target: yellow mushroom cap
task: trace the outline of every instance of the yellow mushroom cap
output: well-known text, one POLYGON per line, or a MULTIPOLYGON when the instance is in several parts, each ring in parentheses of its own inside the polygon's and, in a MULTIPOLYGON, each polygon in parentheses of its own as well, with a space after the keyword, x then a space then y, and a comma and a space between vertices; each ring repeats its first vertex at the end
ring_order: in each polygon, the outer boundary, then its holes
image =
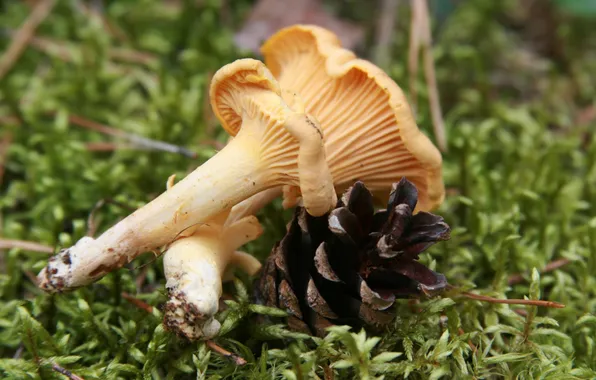
POLYGON ((278 100, 281 95, 279 83, 261 61, 250 59, 240 59, 223 67, 212 77, 209 96, 213 111, 222 124, 222 126, 230 135, 234 136, 239 132, 243 119, 243 113, 251 111, 266 111, 268 107, 259 107, 262 103, 266 103, 269 99, 282 105, 278 100), (277 95, 277 99, 270 95, 277 95))
POLYGON ((356 180, 364 181, 370 188, 388 194, 392 184, 405 176, 416 185, 419 191, 419 210, 430 210, 439 206, 444 198, 444 186, 442 178, 442 160, 440 152, 426 136, 418 129, 406 97, 398 85, 381 69, 368 61, 357 58, 351 51, 341 48, 338 37, 330 31, 316 26, 296 25, 281 30, 271 37, 261 48, 265 62, 283 90, 284 100, 291 105, 293 101, 287 91, 295 98, 299 97, 304 104, 307 113, 314 116, 320 123, 324 133, 327 159, 336 187, 348 186, 356 180))
POLYGON ((276 79, 262 62, 252 59, 240 59, 225 66, 214 75, 210 89, 210 101, 215 114, 226 131, 236 138, 230 143, 244 150, 245 154, 256 160, 255 176, 260 177, 253 180, 254 186, 269 188, 282 185, 299 186, 305 206, 312 215, 322 215, 334 207, 337 199, 325 154, 326 149, 319 123, 311 116, 304 112, 304 107, 291 96, 286 97, 292 101, 292 105, 288 104, 276 79))

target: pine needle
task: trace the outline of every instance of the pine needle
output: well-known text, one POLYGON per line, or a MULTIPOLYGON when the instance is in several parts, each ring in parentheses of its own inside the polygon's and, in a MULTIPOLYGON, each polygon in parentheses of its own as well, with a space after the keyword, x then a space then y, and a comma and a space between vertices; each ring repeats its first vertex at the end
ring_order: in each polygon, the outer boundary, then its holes
POLYGON ((83 380, 85 379, 81 377, 64 368, 59 365, 55 363, 52 363, 52 369, 57 372, 65 376, 71 380, 83 380))
POLYGON ((26 48, 29 42, 34 35, 37 28, 46 18, 52 10, 55 4, 55 0, 44 0, 37 2, 31 13, 13 37, 11 43, 8 48, 0 59, 0 80, 7 74, 17 61, 26 48))
POLYGON ((247 361, 243 358, 238 355, 231 352, 216 344, 215 342, 211 340, 210 340, 205 341, 205 342, 208 348, 217 353, 231 360, 238 366, 243 366, 247 364, 247 361))
MULTIPOLYGON (((566 258, 562 258, 553 261, 547 264, 540 273, 546 273, 551 272, 564 266, 570 263, 572 261, 566 258)), ((525 281, 524 274, 522 273, 518 273, 511 275, 508 279, 508 285, 515 285, 521 283, 525 281)))
POLYGON ((417 80, 419 61, 419 53, 422 48, 424 70, 429 96, 430 107, 434 130, 435 135, 439 149, 445 153, 447 150, 447 140, 440 102, 439 93, 436 78, 432 52, 432 37, 429 12, 426 0, 411 0, 412 10, 410 35, 409 58, 409 79, 410 95, 412 107, 415 113, 417 108, 417 80))
POLYGON ((459 294, 470 299, 491 303, 504 304, 517 305, 521 305, 538 306, 552 308, 564 308, 565 305, 557 302, 551 301, 538 300, 522 299, 498 299, 493 297, 481 295, 476 294, 468 292, 463 292, 459 294))
POLYGON ((84 118, 80 116, 71 114, 69 117, 69 121, 73 124, 81 127, 87 129, 118 137, 123 138, 138 146, 153 150, 158 150, 173 153, 180 154, 189 158, 196 158, 197 154, 183 147, 160 141, 153 140, 110 127, 106 125, 84 118))
POLYGON ((34 242, 26 241, 22 240, 0 239, 0 249, 8 249, 17 248, 29 251, 44 253, 54 253, 54 248, 49 246, 34 242))
POLYGON ((391 60, 391 46, 393 39, 392 39, 396 24, 398 4, 399 6, 399 0, 381 0, 381 4, 379 14, 379 21, 375 36, 376 41, 375 54, 374 58, 377 65, 386 70, 391 60))
POLYGON ((126 292, 121 292, 121 296, 130 303, 138 308, 143 310, 150 314, 152 314, 153 310, 153 306, 150 305, 126 292))

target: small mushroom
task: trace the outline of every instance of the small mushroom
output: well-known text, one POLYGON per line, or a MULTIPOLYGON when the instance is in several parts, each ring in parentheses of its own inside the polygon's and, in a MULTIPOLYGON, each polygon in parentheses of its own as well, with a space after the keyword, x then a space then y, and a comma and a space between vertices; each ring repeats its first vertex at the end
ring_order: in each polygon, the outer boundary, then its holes
POLYGON ((208 339, 218 334, 220 324, 214 317, 219 307, 219 300, 222 294, 222 279, 226 279, 230 264, 239 267, 250 275, 255 274, 261 267, 260 262, 252 256, 237 250, 242 245, 257 238, 263 231, 256 217, 249 216, 224 226, 228 212, 197 228, 191 236, 180 238, 170 245, 164 256, 164 270, 167 281, 166 285, 169 299, 164 308, 164 324, 170 331, 192 340, 203 338, 208 339))
POLYGON ((226 131, 235 136, 225 148, 170 189, 109 229, 96 239, 84 237, 73 246, 62 251, 50 259, 48 265, 38 274, 39 286, 48 292, 59 292, 88 284, 129 262, 142 253, 157 249, 172 242, 187 228, 206 222, 245 199, 266 189, 287 185, 299 188, 306 208, 313 215, 322 215, 334 207, 337 199, 326 161, 322 131, 317 120, 306 114, 298 102, 291 108, 282 98, 279 84, 262 62, 251 59, 242 59, 222 67, 213 77, 210 90, 211 106, 226 131))

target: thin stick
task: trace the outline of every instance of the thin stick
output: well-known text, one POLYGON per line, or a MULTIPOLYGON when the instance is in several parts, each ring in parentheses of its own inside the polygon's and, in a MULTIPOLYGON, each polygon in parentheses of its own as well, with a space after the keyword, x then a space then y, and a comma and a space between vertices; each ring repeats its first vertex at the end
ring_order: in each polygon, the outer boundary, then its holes
MULTIPOLYGON (((179 154, 192 159, 198 158, 198 154, 183 147, 160 141, 153 140, 126 132, 89 120, 77 115, 71 114, 68 121, 78 126, 105 134, 126 139, 136 146, 148 150, 156 150, 179 154)), ((101 143, 89 143, 87 147, 91 150, 105 150, 112 149, 114 146, 101 143)), ((8 116, 0 119, 0 121, 18 124, 23 124, 16 116, 8 116)), ((118 145, 119 148, 128 147, 125 145, 118 145)))
MULTIPOLYGON (((34 36, 29 41, 29 45, 37 49, 50 54, 53 53, 61 57, 65 60, 69 61, 73 59, 72 53, 72 49, 80 49, 80 47, 76 44, 46 37, 34 36)), ((148 66, 156 64, 158 62, 158 58, 151 53, 118 47, 112 47, 107 52, 109 57, 123 62, 143 64, 148 66)), ((14 36, 16 32, 8 30, 9 35, 14 36)))
POLYGON ((420 19, 419 21, 420 16, 417 2, 413 0, 411 4, 411 9, 410 32, 409 38, 408 61, 409 81, 410 103, 414 116, 417 112, 417 102, 418 98, 417 83, 419 60, 419 55, 421 40, 420 19))
POLYGON ((380 0, 381 4, 380 9, 379 21, 376 33, 375 62, 379 67, 386 69, 391 60, 391 45, 393 34, 395 29, 397 12, 399 0, 380 0))
POLYGON ((18 60, 24 51, 30 40, 33 36, 37 28, 49 14, 55 5, 55 0, 44 0, 38 2, 33 9, 31 13, 14 36, 8 48, 0 59, 0 79, 2 79, 10 70, 18 60))
POLYGON ((247 364, 247 361, 243 358, 231 352, 216 344, 214 341, 210 340, 206 340, 205 342, 208 348, 217 353, 231 360, 238 366, 242 366, 247 364))
POLYGON ((27 241, 20 240, 0 239, 0 249, 6 249, 19 248, 24 250, 29 251, 44 253, 50 253, 50 254, 54 253, 54 248, 49 246, 38 243, 27 241))
POLYGON ((139 149, 133 145, 129 144, 121 144, 109 142, 91 142, 85 144, 85 148, 89 151, 94 152, 109 152, 118 150, 129 149, 139 149))
POLYGON ((108 50, 108 54, 111 58, 126 62, 134 63, 138 63, 149 66, 154 65, 158 62, 158 58, 152 54, 135 50, 130 49, 120 48, 115 47, 108 50))
POLYGON ((29 270, 25 270, 23 271, 27 278, 36 286, 38 286, 39 282, 36 275, 31 271, 29 270))
MULTIPOLYGON (((539 273, 546 273, 551 272, 564 266, 571 262, 571 260, 566 258, 562 258, 551 262, 546 265, 539 273)), ((523 273, 512 274, 508 279, 508 285, 515 285, 524 282, 525 278, 523 273)))
POLYGON ((445 153, 447 150, 447 141, 436 78, 432 53, 432 37, 429 12, 426 0, 412 0, 412 8, 409 55, 410 93, 413 111, 416 112, 417 100, 417 81, 419 52, 422 48, 425 79, 426 79, 432 120, 435 135, 439 149, 445 153))
POLYGON ((552 308, 564 308, 565 305, 557 302, 551 301, 538 300, 518 299, 499 299, 488 296, 480 295, 468 292, 463 292, 459 294, 470 299, 477 300, 490 303, 505 304, 516 305, 523 305, 538 306, 552 308))
POLYGON ((75 4, 80 12, 84 14, 89 17, 98 17, 101 21, 104 27, 108 32, 109 34, 118 39, 125 42, 129 40, 127 35, 124 32, 124 31, 109 21, 101 12, 94 8, 87 6, 84 2, 80 1, 76 1, 75 4))
POLYGON ((85 379, 81 377, 62 367, 55 363, 52 363, 52 369, 57 372, 63 375, 72 380, 83 380, 85 379))
MULTIPOLYGON (((28 45, 39 50, 50 56, 55 57, 66 62, 75 62, 75 55, 72 50, 74 46, 71 44, 67 45, 64 43, 52 42, 48 39, 32 37, 28 45)), ((106 71, 110 73, 121 75, 132 75, 137 78, 140 82, 146 82, 148 85, 155 86, 159 79, 155 75, 142 72, 135 68, 107 61, 106 64, 106 71)), ((119 55, 119 57, 122 61, 124 57, 122 51, 115 53, 112 50, 108 51, 108 55, 114 58, 119 55)), ((130 59, 131 55, 127 53, 127 58, 130 59)))
POLYGON ((147 138, 122 131, 76 115, 69 115, 69 120, 71 123, 86 129, 97 131, 102 133, 126 139, 134 144, 154 150, 158 150, 167 152, 180 154, 193 159, 197 157, 197 154, 185 148, 164 142, 153 140, 147 138))
POLYGON ((432 51, 432 35, 428 8, 426 0, 414 0, 420 2, 421 6, 423 24, 420 26, 424 28, 424 41, 422 46, 423 52, 423 60, 425 76, 427 84, 431 114, 435 135, 439 149, 445 153, 447 150, 447 141, 444 122, 440 102, 439 93, 436 80, 435 69, 432 51))
POLYGON ((138 308, 143 310, 150 314, 152 314, 153 310, 153 306, 152 306, 137 298, 125 292, 121 292, 121 296, 129 302, 138 308))

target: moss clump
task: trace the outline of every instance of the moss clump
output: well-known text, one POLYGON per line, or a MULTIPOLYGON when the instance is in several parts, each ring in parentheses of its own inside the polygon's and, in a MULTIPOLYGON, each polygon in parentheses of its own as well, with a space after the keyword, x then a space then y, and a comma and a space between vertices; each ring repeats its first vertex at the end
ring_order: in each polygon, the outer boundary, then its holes
MULTIPOLYGON (((413 378, 592 378, 596 376, 596 185, 596 123, 589 117, 596 94, 596 48, 591 20, 557 15, 554 38, 531 33, 535 21, 513 1, 494 2, 471 0, 462 3, 439 27, 435 41, 437 71, 451 147, 444 157, 448 198, 438 211, 453 228, 452 239, 422 254, 422 261, 457 285, 497 297, 549 299, 567 304, 566 309, 541 309, 482 304, 456 297, 428 300, 414 306, 398 302, 398 321, 384 336, 372 337, 337 326, 324 340, 287 332, 283 326, 258 326, 251 314, 279 315, 279 311, 251 304, 247 278, 229 287, 228 309, 220 315, 223 332, 216 342, 243 357, 249 363, 241 367, 209 350, 204 343, 188 344, 162 330, 160 310, 137 308, 121 296, 124 291, 155 307, 165 301, 161 260, 149 255, 93 285, 69 294, 50 296, 38 291, 27 275, 42 269, 48 255, 14 248, 0 254, 0 378, 64 378, 51 367, 59 365, 85 378, 258 378, 327 376, 334 371, 336 378, 408 377, 413 378), (538 275, 549 262, 562 258, 572 261, 560 269, 538 275), (510 285, 507 278, 521 271, 523 280, 510 285), (542 49, 542 37, 560 49, 542 49), (271 348, 280 336, 288 344, 281 348, 271 348)), ((220 23, 220 1, 182 2, 179 9, 158 1, 143 0, 141 5, 135 2, 105 2, 105 15, 127 38, 109 33, 99 19, 87 17, 69 2, 60 2, 36 34, 68 42, 69 60, 29 48, 0 84, 0 139, 11 136, 0 193, 0 234, 3 238, 29 240, 57 247, 69 245, 85 234, 88 213, 100 199, 113 200, 95 213, 95 225, 104 229, 135 208, 164 190, 167 177, 175 172, 180 177, 216 151, 204 142, 226 139, 210 114, 206 97, 210 73, 243 54, 233 47, 231 26, 220 23), (71 115, 78 115, 131 133, 188 147, 200 156, 194 160, 175 154, 126 148, 105 152, 90 151, 88 144, 109 141, 105 135, 75 126, 71 115), (116 46, 152 53, 156 58, 144 63, 123 62, 113 55, 116 46)), ((248 247, 259 258, 266 258, 274 241, 281 237, 290 214, 274 204, 261 214, 266 235, 248 247)), ((401 85, 406 86, 407 12, 399 12, 403 17, 395 34, 394 61, 388 71, 401 85)), ((25 3, 8 3, 0 16, 0 25, 16 29, 30 11, 25 3)), ((236 0, 227 20, 240 21, 251 2, 236 0)), ((431 130, 425 101, 420 102, 419 124, 426 132, 431 130)), ((5 49, 10 39, 1 38, 0 51, 5 49)), ((349 11, 329 0, 346 15, 349 11)))

